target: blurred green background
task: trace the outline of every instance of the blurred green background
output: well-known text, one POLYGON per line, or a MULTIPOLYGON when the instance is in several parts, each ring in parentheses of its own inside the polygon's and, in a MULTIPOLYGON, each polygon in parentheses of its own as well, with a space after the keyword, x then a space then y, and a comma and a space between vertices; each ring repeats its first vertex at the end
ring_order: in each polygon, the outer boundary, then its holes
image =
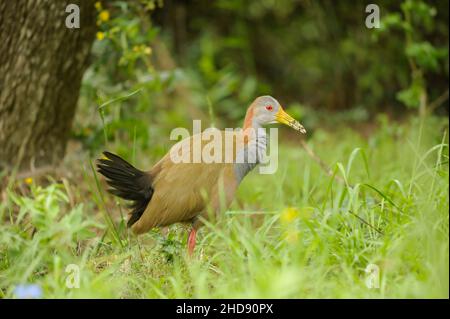
MULTIPOLYGON (((261 1, 120 1, 111 1, 99 7, 99 18, 102 11, 108 12, 108 19, 99 19, 100 29, 94 48, 93 64, 85 76, 80 106, 85 112, 79 112, 78 130, 85 127, 85 113, 97 115, 91 110, 99 104, 141 89, 138 94, 121 101, 120 111, 113 111, 113 106, 105 109, 110 134, 117 130, 130 131, 130 126, 135 125, 143 147, 149 139, 146 131, 149 126, 156 131, 189 124, 192 118, 211 119, 211 108, 218 125, 234 127, 244 118, 246 108, 257 95, 272 94, 311 130, 317 126, 356 125, 375 122, 380 113, 397 120, 408 114, 422 114, 426 112, 444 115, 448 114, 448 104, 438 99, 448 95, 449 64, 448 59, 448 1, 379 1, 381 29, 369 29, 365 25, 367 3, 361 1, 353 2, 265 0, 261 1), (120 113, 120 119, 108 117, 112 112, 120 113)), ((101 143, 89 135, 90 143, 101 143)), ((98 136, 103 135, 99 127, 98 136)))

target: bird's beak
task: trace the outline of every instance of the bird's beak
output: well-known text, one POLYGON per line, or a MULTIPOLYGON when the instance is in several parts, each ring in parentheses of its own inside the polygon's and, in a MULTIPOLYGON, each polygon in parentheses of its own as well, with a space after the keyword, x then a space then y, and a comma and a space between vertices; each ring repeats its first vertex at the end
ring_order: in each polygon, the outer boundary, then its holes
POLYGON ((275 118, 277 122, 287 125, 300 132, 304 134, 306 134, 306 129, 296 120, 291 116, 285 112, 283 108, 280 106, 275 118))

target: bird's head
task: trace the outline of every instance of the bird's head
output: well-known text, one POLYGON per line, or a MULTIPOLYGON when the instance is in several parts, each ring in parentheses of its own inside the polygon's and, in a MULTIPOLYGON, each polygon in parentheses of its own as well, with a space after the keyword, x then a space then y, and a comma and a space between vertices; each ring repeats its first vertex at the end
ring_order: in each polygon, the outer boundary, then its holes
POLYGON ((286 113, 278 101, 274 98, 270 96, 260 96, 254 100, 248 109, 244 126, 249 127, 261 126, 266 124, 279 123, 285 124, 302 133, 305 134, 306 132, 305 128, 296 120, 286 113))

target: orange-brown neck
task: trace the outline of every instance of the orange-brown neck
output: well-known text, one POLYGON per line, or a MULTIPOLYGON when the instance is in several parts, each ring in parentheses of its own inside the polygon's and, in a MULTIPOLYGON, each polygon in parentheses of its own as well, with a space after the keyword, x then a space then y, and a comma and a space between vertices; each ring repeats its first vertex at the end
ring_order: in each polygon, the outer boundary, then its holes
POLYGON ((244 120, 243 129, 244 143, 247 144, 251 141, 250 140, 254 138, 256 134, 256 130, 257 130, 261 127, 259 123, 255 120, 255 107, 252 103, 248 109, 246 113, 246 116, 244 120))
POLYGON ((254 108, 252 104, 248 109, 246 113, 245 119, 244 120, 243 129, 244 131, 248 130, 248 129, 253 127, 253 126, 254 108))

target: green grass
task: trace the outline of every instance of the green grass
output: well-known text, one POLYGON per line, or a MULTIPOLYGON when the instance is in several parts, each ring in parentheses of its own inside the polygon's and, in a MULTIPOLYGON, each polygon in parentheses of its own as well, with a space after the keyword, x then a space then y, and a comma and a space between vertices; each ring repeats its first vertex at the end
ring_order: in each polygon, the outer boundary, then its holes
MULTIPOLYGON (((207 224, 199 233, 195 257, 190 260, 186 255, 187 228, 182 225, 173 225, 166 234, 157 229, 137 238, 127 232, 124 221, 125 207, 104 192, 104 184, 100 181, 98 185, 88 160, 78 169, 81 179, 64 179, 64 184, 51 181, 39 186, 34 181, 31 186, 16 180, 4 191, 0 211, 0 280, 0 297, 14 297, 14 286, 23 283, 35 283, 42 286, 44 298, 110 297, 117 298, 441 298, 449 298, 449 211, 448 120, 430 118, 422 124, 415 118, 403 124, 383 123, 368 139, 343 126, 331 132, 317 130, 307 142, 323 160, 330 164, 336 176, 330 177, 306 154, 295 139, 300 138, 283 129, 279 137, 284 141, 279 151, 279 168, 275 175, 263 175, 253 172, 241 184, 236 201, 216 224, 207 224), (80 288, 72 289, 66 288, 66 266, 72 263, 80 267, 80 288), (370 263, 379 266, 380 284, 378 290, 366 287, 366 268, 370 263)), ((149 160, 139 151, 136 156, 137 165, 149 160)), ((130 149, 128 159, 135 151, 130 149)))

